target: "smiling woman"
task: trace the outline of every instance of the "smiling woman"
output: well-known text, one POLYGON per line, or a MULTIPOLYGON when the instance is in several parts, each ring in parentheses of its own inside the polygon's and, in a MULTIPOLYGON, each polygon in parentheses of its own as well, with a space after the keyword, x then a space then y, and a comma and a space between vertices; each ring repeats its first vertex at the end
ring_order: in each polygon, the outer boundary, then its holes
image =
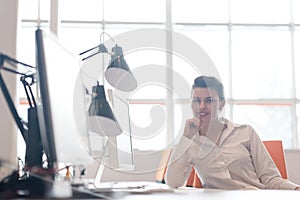
POLYGON ((244 189, 248 188, 263 189, 290 189, 288 190, 300 189, 300 186, 282 178, 275 164, 258 135, 252 127, 246 124, 238 125, 220 116, 218 112, 224 108, 225 101, 222 83, 213 77, 201 76, 194 79, 192 109, 194 116, 192 119, 187 119, 184 132, 176 148, 173 150, 166 174, 166 183, 173 187, 179 187, 183 185, 187 179, 193 167, 200 178, 204 188, 229 189, 244 189))

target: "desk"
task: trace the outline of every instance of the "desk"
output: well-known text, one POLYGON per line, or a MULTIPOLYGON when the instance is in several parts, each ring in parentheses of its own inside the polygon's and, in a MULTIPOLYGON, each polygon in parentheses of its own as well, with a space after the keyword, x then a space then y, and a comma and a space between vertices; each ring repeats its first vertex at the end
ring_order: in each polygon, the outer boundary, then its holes
MULTIPOLYGON (((159 192, 148 194, 128 194, 122 197, 114 198, 110 197, 109 200, 151 200, 211 200, 262 200, 260 199, 267 200, 299 200, 300 196, 300 191, 284 190, 230 190, 232 191, 226 190, 218 190, 204 189, 188 190, 184 190, 178 189, 171 193, 163 192, 159 192)), ((97 199, 95 198, 90 198, 79 198, 82 199, 97 199)), ((70 199, 78 199, 76 198, 67 198, 70 199)), ((20 198, 20 200, 24 200, 24 198, 20 198)), ((18 198, 15 199, 18 200, 18 198)))
MULTIPOLYGON (((147 193, 120 193, 116 192, 102 193, 97 193, 103 197, 102 195, 107 196, 109 200, 151 200, 155 199, 162 200, 220 200, 274 200, 300 200, 300 191, 292 190, 226 190, 195 188, 180 188, 178 189, 155 192, 147 193)), ((93 195, 79 196, 75 196, 67 199, 98 199, 93 195)), ((32 198, 20 198, 20 200, 28 199, 32 198)), ((99 199, 105 199, 104 197, 99 199)), ((36 199, 35 197, 31 199, 36 199)), ((51 199, 50 197, 46 199, 51 199)), ((54 199, 59 199, 58 197, 54 199)))
POLYGON ((162 200, 175 200, 173 199, 180 200, 213 200, 217 199, 228 200, 258 200, 262 199, 267 200, 300 200, 300 191, 296 191, 290 190, 289 191, 283 190, 230 190, 232 191, 227 190, 223 190, 201 189, 189 189, 185 190, 181 189, 176 189, 178 190, 174 190, 174 193, 167 193, 159 192, 161 193, 141 194, 136 194, 126 195, 118 200, 141 200, 139 199, 147 200, 151 200, 155 199, 162 200))

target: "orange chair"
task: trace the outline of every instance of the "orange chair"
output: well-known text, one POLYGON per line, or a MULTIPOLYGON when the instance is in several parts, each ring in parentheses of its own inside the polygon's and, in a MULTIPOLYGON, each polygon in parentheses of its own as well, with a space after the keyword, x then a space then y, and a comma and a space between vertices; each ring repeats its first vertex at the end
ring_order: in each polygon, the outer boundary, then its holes
MULTIPOLYGON (((279 170, 280 174, 281 174, 282 178, 287 179, 287 173, 285 160, 282 142, 281 140, 274 140, 270 141, 262 141, 273 160, 279 170)), ((197 174, 193 168, 189 177, 186 182, 186 186, 191 187, 202 188, 202 184, 200 179, 197 174)), ((165 166, 159 169, 161 169, 157 174, 156 180, 164 180, 164 176, 166 171, 167 165, 171 152, 171 150, 168 151, 163 153, 168 154, 168 156, 164 155, 164 157, 163 164, 161 161, 161 166, 165 166)), ((163 182, 165 181, 161 181, 159 182, 163 182)))
POLYGON ((200 179, 197 174, 196 172, 194 176, 193 187, 198 188, 202 188, 203 187, 200 179))
POLYGON ((192 170, 190 174, 188 179, 187 180, 185 184, 185 186, 190 187, 194 187, 195 176, 196 177, 198 177, 196 173, 194 168, 192 168, 192 170))
POLYGON ((203 187, 199 177, 196 172, 194 168, 195 167, 193 167, 188 179, 187 180, 185 184, 185 186, 190 187, 201 188, 203 187))
POLYGON ((286 165, 285 161, 283 148, 282 141, 280 140, 272 140, 268 141, 263 141, 264 144, 269 153, 276 165, 279 170, 280 174, 281 174, 282 178, 287 179, 287 174, 286 165))

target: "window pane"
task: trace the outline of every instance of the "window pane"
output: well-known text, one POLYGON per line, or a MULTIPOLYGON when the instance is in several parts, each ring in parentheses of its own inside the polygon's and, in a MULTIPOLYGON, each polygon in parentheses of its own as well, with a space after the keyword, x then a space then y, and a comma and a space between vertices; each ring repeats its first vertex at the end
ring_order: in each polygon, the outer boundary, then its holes
POLYGON ((77 1, 71 0, 59 0, 59 15, 61 20, 72 20, 89 21, 87 20, 94 21, 99 21, 103 20, 103 0, 75 0, 77 1))
MULTIPOLYGON (((118 45, 122 47, 125 59, 128 65, 138 82, 140 87, 132 93, 130 98, 143 99, 147 98, 152 99, 161 98, 165 98, 167 86, 166 85, 166 68, 165 70, 166 61, 165 38, 154 38, 152 39, 161 41, 161 48, 157 48, 152 44, 145 46, 143 36, 137 35, 141 37, 137 41, 137 36, 134 30, 141 27, 137 25, 123 27, 115 28, 116 25, 113 26, 108 26, 102 39, 101 42, 105 41, 106 48, 110 51, 115 44, 109 39, 109 36, 113 38, 118 45), (157 86, 161 86, 158 90, 157 86)), ((103 31, 96 26, 92 24, 84 26, 77 24, 66 24, 59 32, 59 37, 65 46, 77 55, 82 52, 100 44, 100 36, 103 31), (83 38, 79 40, 75 38, 83 38)), ((88 76, 94 80, 99 80, 101 82, 103 70, 100 66, 106 67, 109 63, 110 57, 109 55, 99 54, 93 58, 95 59, 90 59, 84 62, 83 66, 88 76)), ((85 58, 93 52, 84 54, 81 58, 85 58)))
POLYGON ((40 18, 43 19, 49 20, 50 18, 50 1, 52 0, 40 0, 40 18))
POLYGON ((19 1, 19 14, 21 19, 37 19, 38 13, 38 0, 27 0, 25 1, 23 0, 19 1))
POLYGON ((177 141, 174 141, 174 143, 178 142, 180 138, 183 134, 186 120, 189 119, 193 118, 193 113, 192 111, 190 101, 189 103, 187 99, 186 102, 185 102, 174 104, 174 139, 177 141))
MULTIPOLYGON (((32 66, 36 66, 35 45, 35 33, 36 27, 32 26, 26 26, 23 24, 22 28, 18 31, 18 35, 17 42, 18 43, 17 54, 18 55, 17 60, 32 66)), ((27 99, 24 87, 21 81, 19 82, 18 80, 17 85, 17 94, 19 101, 18 103, 23 105, 18 107, 20 117, 23 119, 27 119, 27 110, 25 110, 29 108, 29 106, 27 103, 27 99)), ((28 68, 21 65, 18 66, 18 71, 24 73, 34 72, 36 70, 31 70, 28 68)), ((36 87, 34 84, 31 88, 33 92, 33 94, 36 94, 36 87)))
POLYGON ((167 89, 166 82, 166 42, 165 33, 155 36, 151 35, 151 28, 157 28, 161 29, 162 26, 151 25, 145 26, 136 24, 138 25, 106 25, 106 32, 112 36, 119 46, 123 48, 124 57, 127 63, 135 77, 138 83, 138 88, 132 93, 130 98, 137 99, 158 99, 165 98, 167 89), (146 29, 149 28, 149 31, 146 29))
POLYGON ((234 98, 248 99, 267 98, 291 98, 291 56, 290 35, 290 31, 271 29, 261 30, 257 30, 234 30, 232 33, 232 46, 233 94, 234 98))
MULTIPOLYGON (((150 25, 128 24, 125 25, 121 24, 112 24, 106 25, 104 30, 102 24, 84 23, 63 23, 59 30, 59 38, 64 45, 69 49, 77 53, 81 52, 88 49, 98 45, 100 42, 100 36, 104 31, 105 33, 101 39, 101 42, 109 40, 111 36, 114 39, 116 43, 124 42, 125 41, 117 41, 121 34, 126 33, 130 31, 141 29, 152 28, 163 28, 163 26, 157 25, 150 25)), ((111 50, 112 46, 110 47, 107 50, 111 50)), ((126 43, 131 44, 127 42, 126 43)), ((132 39, 134 38, 129 38, 132 39)))
POLYGON ((291 107, 287 106, 270 106, 248 105, 235 105, 233 112, 233 119, 235 123, 250 124, 256 131, 260 136, 262 140, 283 140, 284 148, 292 148, 292 139, 293 135, 292 132, 291 111, 291 107))
POLYGON ((224 23, 228 22, 228 0, 188 0, 183 1, 181 0, 173 0, 172 3, 172 12, 173 22, 177 23, 180 22, 186 22, 191 23, 196 22, 211 23, 224 23))
POLYGON ((133 141, 132 141, 134 149, 145 150, 161 150, 167 148, 166 140, 167 136, 166 133, 166 109, 164 105, 150 104, 130 104, 131 128, 133 141))
MULTIPOLYGON (((164 25, 148 24, 140 24, 136 23, 132 24, 128 23, 129 24, 106 24, 105 28, 105 32, 109 33, 112 36, 118 35, 122 33, 124 33, 135 30, 146 29, 164 29, 165 27, 164 25)), ((143 39, 153 36, 151 35, 145 35, 147 36, 142 35, 141 38, 137 38, 139 39, 143 39)))
POLYGON ((292 3, 293 13, 293 17, 294 23, 299 24, 300 24, 300 1, 298 0, 293 0, 292 3))
POLYGON ((100 35, 102 31, 102 27, 101 25, 93 24, 85 24, 67 23, 63 23, 59 30, 58 35, 58 37, 61 42, 64 46, 75 54, 77 55, 82 52, 98 45, 99 45, 100 41, 100 35))
POLYGON ((47 20, 51 19, 50 18, 50 0, 24 0, 19 0, 19 9, 20 19, 29 19, 33 20, 38 19, 39 9, 39 1, 40 1, 40 19, 47 20))
MULTIPOLYGON (((225 88, 225 95, 229 93, 229 62, 228 58, 229 54, 228 51, 229 37, 229 33, 226 26, 207 26, 203 27, 199 26, 175 26, 174 30, 186 36, 191 40, 202 48, 208 55, 214 64, 221 78, 225 88)), ((175 70, 180 74, 187 80, 192 84, 195 77, 199 75, 199 72, 196 72, 195 68, 197 69, 203 66, 191 66, 191 64, 197 64, 192 60, 184 60, 178 56, 174 56, 173 65, 175 70)), ((191 52, 187 51, 186 54, 197 54, 197 52, 191 52)), ((187 96, 183 98, 189 98, 191 93, 187 93, 187 96)), ((188 55, 180 55, 183 56, 190 56, 188 55)), ((199 61, 199 59, 196 60, 199 61)))
POLYGON ((268 23, 290 23, 290 1, 282 0, 231 0, 231 21, 234 23, 257 23, 261 24, 268 23))
MULTIPOLYGON (((66 23, 59 31, 58 37, 61 42, 68 50, 82 59, 87 57, 98 51, 98 49, 91 51, 79 56, 79 54, 100 44, 100 36, 102 29, 98 25, 92 24, 78 24, 66 23)), ((85 87, 91 92, 93 87, 97 82, 98 80, 101 85, 103 82, 103 70, 108 64, 110 56, 106 54, 98 54, 82 62, 82 69, 85 75, 84 80, 85 87)))
POLYGON ((17 43, 18 41, 18 46, 17 50, 18 60, 20 60, 20 61, 30 65, 35 66, 36 61, 35 52, 35 32, 37 28, 33 26, 24 26, 23 24, 23 27, 19 29, 18 34, 17 43))
POLYGON ((182 99, 187 99, 191 97, 191 90, 193 82, 193 81, 196 77, 201 75, 201 72, 190 62, 179 56, 175 55, 173 55, 173 91, 177 97, 177 98, 182 99))
POLYGON ((165 5, 165 1, 159 0, 126 0, 128 1, 120 0, 105 0, 104 5, 105 11, 104 15, 105 15, 104 19, 107 21, 125 21, 130 22, 128 21, 137 22, 164 22, 165 20, 165 9, 166 11, 165 5))
MULTIPOLYGON (((152 83, 151 80, 155 80, 155 77, 151 76, 143 85, 138 85, 138 88, 132 93, 131 94, 131 98, 134 99, 164 99, 166 95, 166 84, 164 83, 157 83, 157 86, 156 83, 153 81, 152 83)), ((166 73, 161 73, 160 75, 165 81, 165 77, 166 73)), ((141 78, 138 76, 134 76, 138 79, 141 78)))
POLYGON ((166 76, 165 55, 166 53, 162 51, 148 50, 141 50, 134 51, 129 53, 124 52, 125 59, 128 64, 138 83, 138 88, 132 93, 130 98, 137 99, 164 99, 166 96, 166 92, 168 88, 166 81, 166 76))

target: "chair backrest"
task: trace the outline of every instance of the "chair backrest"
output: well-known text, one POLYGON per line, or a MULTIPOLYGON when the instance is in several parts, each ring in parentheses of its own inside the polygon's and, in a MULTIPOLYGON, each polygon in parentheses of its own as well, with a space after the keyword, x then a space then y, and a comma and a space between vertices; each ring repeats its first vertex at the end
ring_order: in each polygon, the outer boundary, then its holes
MULTIPOLYGON (((272 140, 268 141, 262 141, 273 160, 279 170, 280 174, 281 174, 282 178, 287 179, 287 173, 282 142, 281 140, 272 140)), ((166 170, 169 158, 172 150, 166 150, 162 152, 162 156, 161 160, 160 167, 156 175, 156 181, 165 183, 164 182, 164 177, 166 170)), ((202 188, 202 184, 200 179, 197 174, 193 168, 190 175, 186 182, 186 186, 191 187, 202 188)))
POLYGON ((192 170, 190 174, 188 179, 187 180, 185 184, 185 186, 190 187, 194 187, 195 176, 196 177, 198 177, 196 173, 195 174, 195 170, 193 167, 192 170))
POLYGON ((272 140, 268 141, 263 141, 264 144, 269 153, 277 167, 282 177, 282 178, 287 179, 287 174, 286 165, 285 161, 283 148, 282 141, 280 140, 272 140))
POLYGON ((203 187, 201 181, 194 168, 192 168, 192 170, 185 184, 185 186, 190 187, 201 188, 203 187))
POLYGON ((193 187, 198 188, 202 188, 203 187, 200 179, 198 175, 197 174, 196 172, 194 175, 193 187))

